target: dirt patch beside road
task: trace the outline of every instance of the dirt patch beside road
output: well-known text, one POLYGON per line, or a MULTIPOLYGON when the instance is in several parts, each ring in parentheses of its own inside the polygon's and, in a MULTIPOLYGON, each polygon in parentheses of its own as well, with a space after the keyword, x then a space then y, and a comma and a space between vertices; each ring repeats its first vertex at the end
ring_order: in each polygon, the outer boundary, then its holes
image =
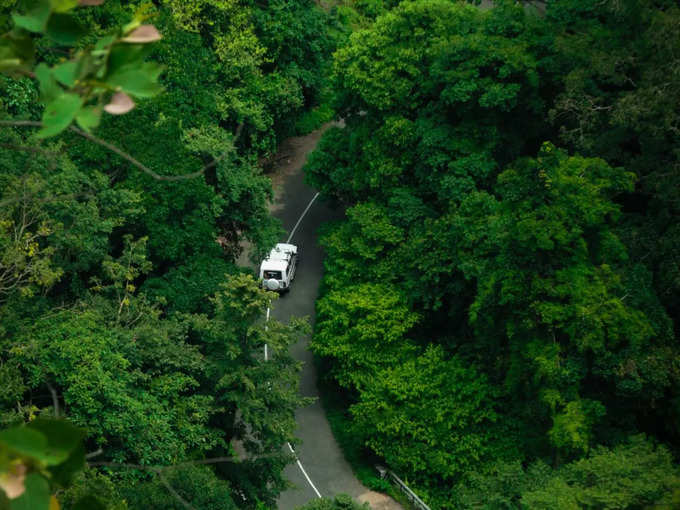
POLYGON ((368 503, 372 510, 403 510, 403 507, 393 499, 384 494, 372 491, 370 491, 361 495, 357 498, 360 503, 368 503))
POLYGON ((265 173, 272 181, 272 185, 274 192, 274 199, 269 206, 270 213, 276 212, 284 206, 281 200, 283 187, 286 178, 300 172, 306 161, 309 154, 313 151, 324 132, 329 128, 333 126, 343 124, 336 122, 331 122, 326 124, 319 129, 307 135, 298 137, 292 137, 285 140, 281 144, 277 153, 270 160, 271 170, 265 173))

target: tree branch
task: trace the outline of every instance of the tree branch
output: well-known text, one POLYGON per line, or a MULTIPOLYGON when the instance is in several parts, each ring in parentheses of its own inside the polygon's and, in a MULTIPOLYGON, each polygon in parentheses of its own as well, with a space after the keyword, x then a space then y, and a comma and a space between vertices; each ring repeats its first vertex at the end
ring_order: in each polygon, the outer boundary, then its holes
MULTIPOLYGON (((208 465, 222 463, 229 463, 240 462, 238 458, 234 456, 218 457, 192 461, 188 461, 176 464, 166 466, 150 465, 142 465, 126 463, 120 463, 105 461, 101 461, 88 463, 88 467, 99 467, 120 468, 137 469, 147 471, 156 472, 178 468, 187 466, 200 465, 208 465)), ((273 454, 256 455, 246 459, 246 461, 277 457, 279 453, 271 453, 273 454)), ((96 453, 99 454, 98 450, 96 453)))
POLYGON ((195 510, 195 508, 184 499, 172 486, 165 476, 161 470, 157 472, 159 478, 168 491, 188 510, 195 510))
POLYGON ((93 458, 102 454, 104 449, 100 448, 96 450, 96 451, 88 453, 85 455, 85 459, 87 460, 93 458))
MULTIPOLYGON (((169 466, 145 466, 136 464, 118 463, 104 461, 88 463, 89 467, 127 468, 153 472, 158 476, 161 482, 175 499, 181 503, 187 510, 194 510, 196 509, 177 492, 166 477, 164 471, 175 468, 191 465, 201 465, 214 464, 224 462, 235 462, 234 457, 218 457, 214 458, 206 459, 195 461, 191 461, 169 466)), ((101 454, 101 449, 85 456, 88 458, 101 454)))
POLYGON ((52 400, 53 401, 54 413, 55 418, 59 418, 60 414, 60 411, 58 397, 57 393, 53 386, 48 382, 47 381, 47 386, 51 394, 52 400))
MULTIPOLYGON (((215 166, 229 155, 231 150, 225 151, 217 158, 201 169, 192 173, 180 175, 161 175, 151 169, 136 159, 131 155, 125 152, 114 145, 74 126, 69 126, 69 130, 101 146, 118 155, 148 175, 157 180, 166 181, 177 181, 191 179, 201 176, 209 169, 215 166)), ((20 120, 8 121, 10 120, 0 120, 0 126, 29 127, 42 127, 42 123, 38 121, 20 120)), ((232 143, 234 143, 240 138, 244 123, 240 123, 237 127, 232 143)))

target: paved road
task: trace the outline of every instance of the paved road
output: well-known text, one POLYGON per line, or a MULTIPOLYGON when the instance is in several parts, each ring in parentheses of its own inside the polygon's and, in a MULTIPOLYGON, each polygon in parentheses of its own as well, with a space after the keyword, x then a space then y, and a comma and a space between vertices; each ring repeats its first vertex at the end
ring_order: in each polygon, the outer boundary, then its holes
MULTIPOLYGON (((296 415, 298 427, 295 435, 304 441, 295 451, 313 483, 324 497, 344 493, 356 498, 367 491, 354 476, 349 465, 343 456, 332 434, 321 405, 319 401, 298 411, 296 415)), ((276 301, 271 315, 275 318, 286 322, 290 316, 309 316, 313 325, 315 300, 322 273, 322 253, 317 243, 317 229, 323 222, 340 217, 339 213, 332 210, 318 198, 300 224, 291 242, 299 246, 301 261, 291 291, 276 301)), ((301 171, 297 167, 297 171, 286 176, 274 215, 281 219, 287 232, 291 230, 316 192, 304 184, 301 171)), ((285 472, 286 477, 296 486, 280 495, 278 510, 292 510, 317 497, 315 493, 305 478, 297 464, 290 464, 285 472)), ((305 363, 301 378, 301 395, 315 397, 319 395, 316 386, 317 375, 308 346, 309 338, 305 338, 291 349, 292 356, 305 363)))

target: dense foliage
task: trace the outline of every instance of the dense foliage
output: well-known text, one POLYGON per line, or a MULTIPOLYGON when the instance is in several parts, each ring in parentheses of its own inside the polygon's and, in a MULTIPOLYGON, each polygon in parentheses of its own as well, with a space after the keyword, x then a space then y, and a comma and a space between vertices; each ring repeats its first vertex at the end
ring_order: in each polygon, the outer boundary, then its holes
MULTIPOLYGON (((86 451, 98 453, 89 462, 100 468, 84 470, 67 489, 49 474, 55 463, 32 450, 17 450, 12 438, 0 442, 0 481, 30 485, 22 498, 57 494, 63 508, 96 508, 93 497, 107 508, 185 508, 183 499, 202 509, 271 507, 286 483, 281 470, 292 459, 281 446, 294 441, 294 410, 306 402, 297 395, 299 365, 288 355, 288 346, 306 330, 303 322, 261 324, 262 314, 273 299, 235 262, 246 242, 256 258, 279 237, 280 227, 267 210, 272 185, 259 166, 295 128, 297 118, 321 101, 325 67, 338 32, 331 17, 308 0, 253 2, 249 0, 142 1, 11 0, 0 3, 0 71, 0 146, 0 427, 17 426, 12 434, 31 434, 19 424, 59 412, 83 432, 86 451), (127 159, 96 140, 113 145, 138 162, 127 159), (270 362, 262 363, 263 344, 269 345, 270 362)), ((13 501, 12 508, 42 508, 46 500, 13 501)), ((85 451, 80 451, 71 473, 82 470, 85 451)))
POLYGON ((344 221, 327 227, 321 240, 328 254, 313 347, 325 360, 337 385, 346 389, 347 418, 368 459, 378 456, 409 481, 433 508, 666 508, 678 503, 678 469, 671 455, 680 452, 678 393, 680 373, 678 338, 677 234, 678 200, 678 59, 680 11, 674 1, 547 1, 545 11, 502 1, 487 10, 448 0, 406 0, 397 5, 383 1, 373 14, 359 5, 354 18, 357 30, 333 57, 335 108, 346 124, 328 131, 307 165, 307 179, 329 198, 347 207, 344 221))
MULTIPOLYGON (((638 509, 680 507, 680 335, 676 318, 680 316, 680 9, 674 0, 556 0, 538 3, 497 0, 493 9, 457 0, 328 0, 320 8, 310 0, 125 0, 3 0, 0 8, 0 368, 0 507, 43 509, 187 508, 271 508, 284 485, 285 443, 294 441, 298 367, 287 349, 307 328, 302 321, 261 323, 262 312, 273 298, 234 262, 247 242, 256 258, 278 238, 281 229, 266 209, 273 192, 260 167, 285 135, 310 131, 336 113, 345 125, 328 129, 307 166, 307 181, 347 210, 345 220, 324 227, 325 273, 313 344, 344 406, 342 442, 398 472, 434 508, 638 509), (272 358, 262 363, 265 342, 272 358)), ((311 502, 309 509, 358 508, 348 497, 311 502)))

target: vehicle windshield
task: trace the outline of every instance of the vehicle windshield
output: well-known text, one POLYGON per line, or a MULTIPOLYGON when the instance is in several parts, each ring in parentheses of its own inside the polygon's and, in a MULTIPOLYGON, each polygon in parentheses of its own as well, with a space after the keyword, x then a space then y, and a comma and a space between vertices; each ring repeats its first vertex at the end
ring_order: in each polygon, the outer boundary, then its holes
POLYGON ((263 278, 266 279, 272 279, 281 280, 282 278, 282 272, 280 271, 265 270, 263 273, 263 278))

